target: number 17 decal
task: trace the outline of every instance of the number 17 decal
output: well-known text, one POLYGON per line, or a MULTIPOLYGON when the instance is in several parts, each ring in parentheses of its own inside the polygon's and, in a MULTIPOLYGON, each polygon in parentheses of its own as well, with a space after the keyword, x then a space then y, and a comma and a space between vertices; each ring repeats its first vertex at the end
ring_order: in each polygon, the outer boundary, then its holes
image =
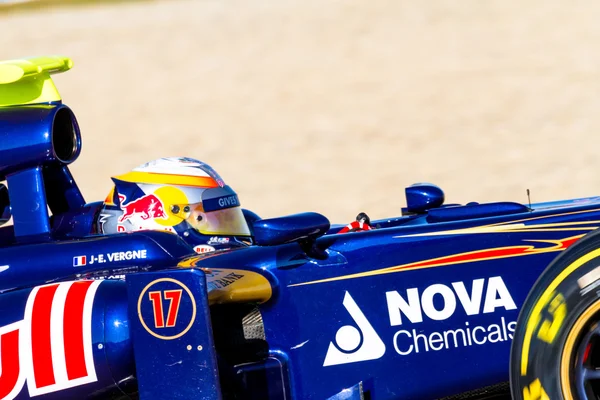
POLYGON ((182 293, 181 288, 176 290, 153 291, 148 293, 150 301, 152 302, 155 328, 168 328, 175 327, 179 310, 182 293), (163 309, 163 298, 169 301, 169 304, 166 321, 165 321, 163 309))
POLYGON ((159 278, 148 283, 140 293, 138 297, 137 308, 139 320, 143 328, 151 335, 162 340, 174 340, 186 334, 191 328, 196 320, 196 301, 193 294, 188 287, 178 280, 171 278, 159 278))

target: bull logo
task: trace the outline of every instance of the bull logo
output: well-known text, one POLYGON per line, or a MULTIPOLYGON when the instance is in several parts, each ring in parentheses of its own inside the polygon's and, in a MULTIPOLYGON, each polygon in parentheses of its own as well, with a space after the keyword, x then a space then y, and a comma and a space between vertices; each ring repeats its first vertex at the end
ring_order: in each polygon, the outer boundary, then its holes
POLYGON ((126 197, 120 194, 119 197, 123 214, 119 217, 118 222, 121 223, 135 216, 140 216, 142 220, 155 219, 159 218, 166 219, 168 218, 165 212, 163 203, 155 194, 148 194, 126 204, 124 204, 126 197))

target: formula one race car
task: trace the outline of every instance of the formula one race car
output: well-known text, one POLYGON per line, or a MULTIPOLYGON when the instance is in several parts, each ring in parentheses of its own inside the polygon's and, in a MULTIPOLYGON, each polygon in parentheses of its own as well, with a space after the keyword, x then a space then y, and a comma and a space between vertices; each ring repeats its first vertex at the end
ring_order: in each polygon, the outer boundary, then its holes
MULTIPOLYGON (((172 231, 150 230, 109 234, 96 231, 95 222, 103 202, 86 204, 67 166, 80 154, 81 137, 74 114, 62 102, 49 74, 69 70, 72 61, 61 56, 0 62, 0 182, 0 250, 0 399, 279 399, 490 399, 508 395, 510 374, 514 399, 596 399, 600 381, 598 336, 600 235, 580 239, 600 226, 600 197, 525 205, 512 202, 445 204, 442 189, 427 183, 407 187, 407 206, 400 217, 371 221, 364 215, 351 227, 332 226, 322 214, 306 213, 263 220, 244 210, 250 233, 244 244, 197 254, 184 236, 172 231)), ((128 217, 140 212, 146 220, 186 210, 186 206, 163 207, 159 192, 141 202, 124 206, 128 217)), ((240 206, 231 194, 210 198, 218 208, 240 206)))

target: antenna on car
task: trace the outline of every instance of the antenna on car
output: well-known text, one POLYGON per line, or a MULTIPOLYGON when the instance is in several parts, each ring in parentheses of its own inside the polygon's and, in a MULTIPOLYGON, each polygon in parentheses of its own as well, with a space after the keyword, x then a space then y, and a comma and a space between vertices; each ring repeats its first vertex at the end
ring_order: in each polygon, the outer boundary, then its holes
POLYGON ((530 190, 528 189, 526 189, 527 196, 528 198, 529 206, 529 210, 532 211, 531 205, 530 190))

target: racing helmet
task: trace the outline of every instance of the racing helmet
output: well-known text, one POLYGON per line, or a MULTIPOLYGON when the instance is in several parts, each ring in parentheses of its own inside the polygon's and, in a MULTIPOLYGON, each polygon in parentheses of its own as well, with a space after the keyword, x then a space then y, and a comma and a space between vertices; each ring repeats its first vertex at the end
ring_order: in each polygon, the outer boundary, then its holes
POLYGON ((187 242, 199 253, 210 251, 220 248, 251 244, 251 233, 241 208, 238 196, 209 165, 195 159, 182 157, 171 157, 154 160, 135 168, 130 172, 113 178, 114 186, 105 200, 97 219, 97 229, 99 233, 107 234, 148 230, 161 230, 179 234, 187 242))

